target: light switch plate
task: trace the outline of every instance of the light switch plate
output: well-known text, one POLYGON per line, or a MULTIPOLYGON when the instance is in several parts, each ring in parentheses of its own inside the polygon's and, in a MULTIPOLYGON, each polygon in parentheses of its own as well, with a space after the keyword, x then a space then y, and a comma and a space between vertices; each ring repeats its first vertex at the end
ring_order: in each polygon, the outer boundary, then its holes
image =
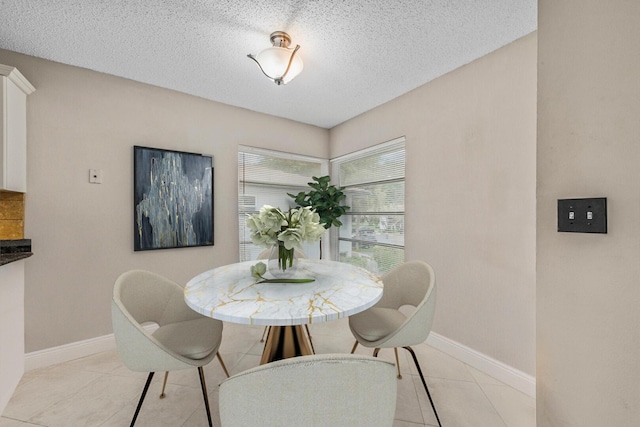
POLYGON ((101 184, 102 182, 102 170, 90 169, 89 172, 89 182, 92 183, 97 184, 101 184))
POLYGON ((604 196, 599 198, 565 199, 558 199, 558 205, 557 209, 558 215, 558 232, 600 233, 607 233, 607 200, 604 196))

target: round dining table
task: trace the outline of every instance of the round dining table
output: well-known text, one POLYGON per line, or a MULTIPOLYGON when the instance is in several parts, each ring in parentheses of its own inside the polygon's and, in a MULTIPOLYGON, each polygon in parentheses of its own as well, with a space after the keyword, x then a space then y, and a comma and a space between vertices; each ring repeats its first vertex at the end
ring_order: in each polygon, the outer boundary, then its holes
MULTIPOLYGON (((383 287, 382 279, 374 273, 347 263, 323 260, 299 259, 297 277, 314 280, 306 283, 261 283, 259 278, 252 277, 250 268, 260 261, 247 261, 219 267, 202 273, 190 280, 184 288, 184 297, 188 306, 196 312, 219 320, 242 324, 270 326, 261 361, 263 363, 295 356, 312 354, 308 340, 300 326, 340 319, 360 312, 374 305, 382 297, 383 287)), ((267 272, 264 278, 271 278, 267 272)))

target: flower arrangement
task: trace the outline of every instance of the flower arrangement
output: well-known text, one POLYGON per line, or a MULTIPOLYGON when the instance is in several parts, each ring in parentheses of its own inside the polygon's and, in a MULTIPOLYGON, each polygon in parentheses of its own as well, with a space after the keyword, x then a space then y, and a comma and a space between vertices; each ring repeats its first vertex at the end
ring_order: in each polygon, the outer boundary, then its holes
POLYGON ((271 247, 278 244, 278 268, 283 271, 292 266, 294 257, 295 248, 301 249, 301 242, 314 242, 319 240, 325 232, 325 228, 320 222, 320 217, 311 207, 297 208, 291 209, 286 213, 279 209, 269 205, 263 205, 257 214, 249 215, 246 221, 247 226, 250 230, 250 236, 254 244, 265 247, 271 247))

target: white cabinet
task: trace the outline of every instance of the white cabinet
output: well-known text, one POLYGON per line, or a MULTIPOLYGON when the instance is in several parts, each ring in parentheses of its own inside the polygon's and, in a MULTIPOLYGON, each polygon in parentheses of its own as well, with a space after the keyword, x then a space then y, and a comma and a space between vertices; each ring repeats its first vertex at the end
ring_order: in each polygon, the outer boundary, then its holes
POLYGON ((16 68, 0 64, 0 189, 26 193, 27 136, 26 117, 26 97, 36 90, 31 84, 16 68))
POLYGON ((0 266, 0 388, 0 415, 3 412, 24 372, 24 262, 23 260, 0 266))

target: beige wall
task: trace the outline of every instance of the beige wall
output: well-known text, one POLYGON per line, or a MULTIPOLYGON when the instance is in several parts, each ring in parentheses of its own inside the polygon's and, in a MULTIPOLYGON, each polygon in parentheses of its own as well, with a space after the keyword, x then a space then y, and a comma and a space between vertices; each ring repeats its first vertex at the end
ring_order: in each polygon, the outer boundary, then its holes
POLYGON ((34 256, 26 260, 26 352, 53 347, 111 333, 110 302, 113 283, 119 274, 133 268, 149 269, 182 283, 198 273, 213 267, 238 261, 237 229, 228 225, 237 223, 237 145, 241 144, 297 153, 324 158, 328 157, 328 130, 241 109, 99 73, 0 50, 0 63, 17 67, 37 89, 28 99, 28 189, 26 199, 25 237, 32 239, 34 256), (214 172, 215 246, 140 252, 133 252, 132 174, 134 145, 198 152, 214 156, 214 172), (104 183, 100 185, 88 183, 88 169, 102 169, 104 183))
POLYGON ((538 111, 537 195, 538 201, 537 222, 537 418, 539 426, 614 426, 619 427, 640 425, 640 87, 640 2, 633 0, 590 1, 578 0, 540 0, 539 5, 538 111), (608 235, 558 233, 556 214, 557 198, 608 197, 608 235))
POLYGON ((434 331, 529 374, 535 376, 535 167, 536 109, 536 34, 531 34, 505 47, 331 130, 331 158, 404 135, 407 149, 406 194, 406 260, 421 259, 433 264, 439 288, 434 331))

